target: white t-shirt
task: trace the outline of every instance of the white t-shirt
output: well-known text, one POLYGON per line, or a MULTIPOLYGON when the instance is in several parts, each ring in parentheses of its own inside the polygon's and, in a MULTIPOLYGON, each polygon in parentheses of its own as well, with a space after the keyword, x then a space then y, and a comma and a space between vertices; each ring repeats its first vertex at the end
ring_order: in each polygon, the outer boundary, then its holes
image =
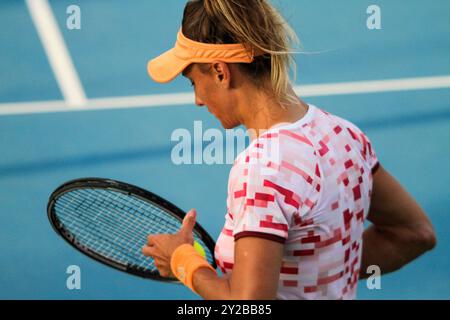
POLYGON ((234 241, 245 236, 256 236, 284 243, 284 255, 280 274, 277 299, 355 299, 360 265, 363 227, 364 220, 368 213, 372 189, 372 175, 378 167, 378 160, 367 136, 354 124, 310 104, 307 114, 297 122, 272 128, 253 141, 247 149, 237 157, 230 173, 228 187, 227 210, 224 227, 217 241, 215 252, 216 261, 223 274, 232 274, 234 259, 234 241))

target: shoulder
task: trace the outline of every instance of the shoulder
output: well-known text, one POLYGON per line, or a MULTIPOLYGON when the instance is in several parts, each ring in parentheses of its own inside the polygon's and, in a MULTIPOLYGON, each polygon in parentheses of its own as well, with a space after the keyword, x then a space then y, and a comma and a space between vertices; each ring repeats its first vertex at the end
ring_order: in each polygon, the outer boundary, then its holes
POLYGON ((266 166, 271 167, 272 164, 279 164, 301 158, 312 163, 316 162, 318 159, 314 146, 310 138, 299 130, 280 129, 263 133, 260 137, 253 141, 247 149, 239 155, 234 165, 239 165, 246 164, 250 166, 257 166, 262 167, 266 166))
POLYGON ((296 193, 308 194, 320 191, 321 177, 319 161, 319 157, 315 149, 313 144, 308 137, 299 130, 292 130, 280 129, 263 134, 248 147, 237 159, 232 169, 230 176, 231 188, 241 184, 252 185, 257 185, 274 188, 278 191, 283 191, 287 190, 296 193))
POLYGON ((378 169, 379 163, 377 155, 374 148, 371 140, 367 134, 360 128, 354 123, 346 119, 335 116, 333 117, 339 122, 342 127, 342 130, 350 137, 350 141, 352 141, 352 144, 356 146, 362 158, 367 162, 371 169, 373 173, 378 169))

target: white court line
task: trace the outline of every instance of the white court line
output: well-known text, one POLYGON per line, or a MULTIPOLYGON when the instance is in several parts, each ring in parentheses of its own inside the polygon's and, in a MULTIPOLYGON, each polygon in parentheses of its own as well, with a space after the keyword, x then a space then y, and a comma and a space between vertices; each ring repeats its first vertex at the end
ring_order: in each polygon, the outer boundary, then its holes
POLYGON ((29 11, 38 33, 59 86, 66 103, 66 107, 80 107, 86 105, 86 96, 73 63, 50 6, 47 0, 26 0, 29 11))
MULTIPOLYGON (((65 101, 47 101, 16 103, 6 103, 0 104, 0 115, 10 115, 35 113, 58 112, 83 111, 109 109, 118 109, 148 107, 173 106, 188 105, 194 103, 194 93, 175 93, 173 94, 163 94, 136 96, 98 98, 86 100, 84 104, 76 106, 69 107, 65 101)), ((368 81, 333 83, 297 86, 293 89, 301 98, 310 97, 341 95, 371 93, 402 91, 431 89, 450 88, 450 76, 436 76, 432 77, 410 78, 368 81)))
POLYGON ((450 87, 450 76, 436 76, 432 77, 426 77, 410 78, 385 80, 363 81, 339 83, 334 83, 319 85, 314 85, 298 86, 294 88, 298 95, 307 97, 350 94, 387 92, 394 91, 403 91, 416 90, 433 89, 446 88, 450 87))

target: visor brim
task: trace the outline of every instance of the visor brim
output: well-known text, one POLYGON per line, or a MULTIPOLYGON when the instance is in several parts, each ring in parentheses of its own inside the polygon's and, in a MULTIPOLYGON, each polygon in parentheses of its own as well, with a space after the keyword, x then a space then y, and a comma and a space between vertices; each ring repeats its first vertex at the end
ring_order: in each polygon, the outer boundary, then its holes
POLYGON ((175 79, 185 68, 192 63, 188 60, 184 60, 177 57, 174 52, 174 49, 172 49, 155 58, 149 61, 147 65, 147 70, 150 77, 155 81, 159 83, 167 83, 175 79))

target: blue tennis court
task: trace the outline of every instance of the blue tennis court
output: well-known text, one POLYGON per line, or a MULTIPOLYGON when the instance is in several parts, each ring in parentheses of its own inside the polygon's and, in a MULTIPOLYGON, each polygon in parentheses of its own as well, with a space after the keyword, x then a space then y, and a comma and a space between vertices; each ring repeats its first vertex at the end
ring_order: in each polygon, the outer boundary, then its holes
MULTIPOLYGON (((98 264, 71 248, 54 233, 47 219, 46 206, 50 193, 65 181, 81 177, 104 177, 131 183, 159 194, 186 210, 196 207, 199 221, 216 239, 223 227, 229 165, 174 165, 171 159, 171 133, 180 127, 193 131, 194 121, 203 121, 203 130, 222 127, 205 109, 195 107, 189 93, 191 89, 186 79, 179 78, 167 85, 155 84, 146 73, 146 61, 173 46, 181 20, 184 1, 173 2, 140 0, 88 1, 50 0, 49 4, 82 87, 83 104, 72 103, 62 91, 61 86, 30 12, 31 5, 24 1, 5 0, 0 3, 0 19, 3 23, 0 33, 0 204, 0 299, 198 299, 186 287, 140 279, 98 264), (81 268, 81 290, 68 290, 66 268, 75 264, 81 268), (75 4, 81 9, 81 29, 70 30, 67 26, 67 7, 75 4)), ((399 271, 382 277, 380 290, 369 290, 364 280, 359 282, 358 295, 359 299, 450 299, 450 218, 448 212, 450 193, 450 2, 445 0, 425 1, 349 0, 344 3, 328 0, 279 0, 274 2, 297 32, 307 53, 297 55, 298 72, 297 85, 305 101, 354 122, 367 133, 383 166, 395 176, 418 201, 430 217, 436 230, 438 246, 399 271), (369 30, 366 25, 368 6, 377 4, 381 10, 382 30, 369 30)))

